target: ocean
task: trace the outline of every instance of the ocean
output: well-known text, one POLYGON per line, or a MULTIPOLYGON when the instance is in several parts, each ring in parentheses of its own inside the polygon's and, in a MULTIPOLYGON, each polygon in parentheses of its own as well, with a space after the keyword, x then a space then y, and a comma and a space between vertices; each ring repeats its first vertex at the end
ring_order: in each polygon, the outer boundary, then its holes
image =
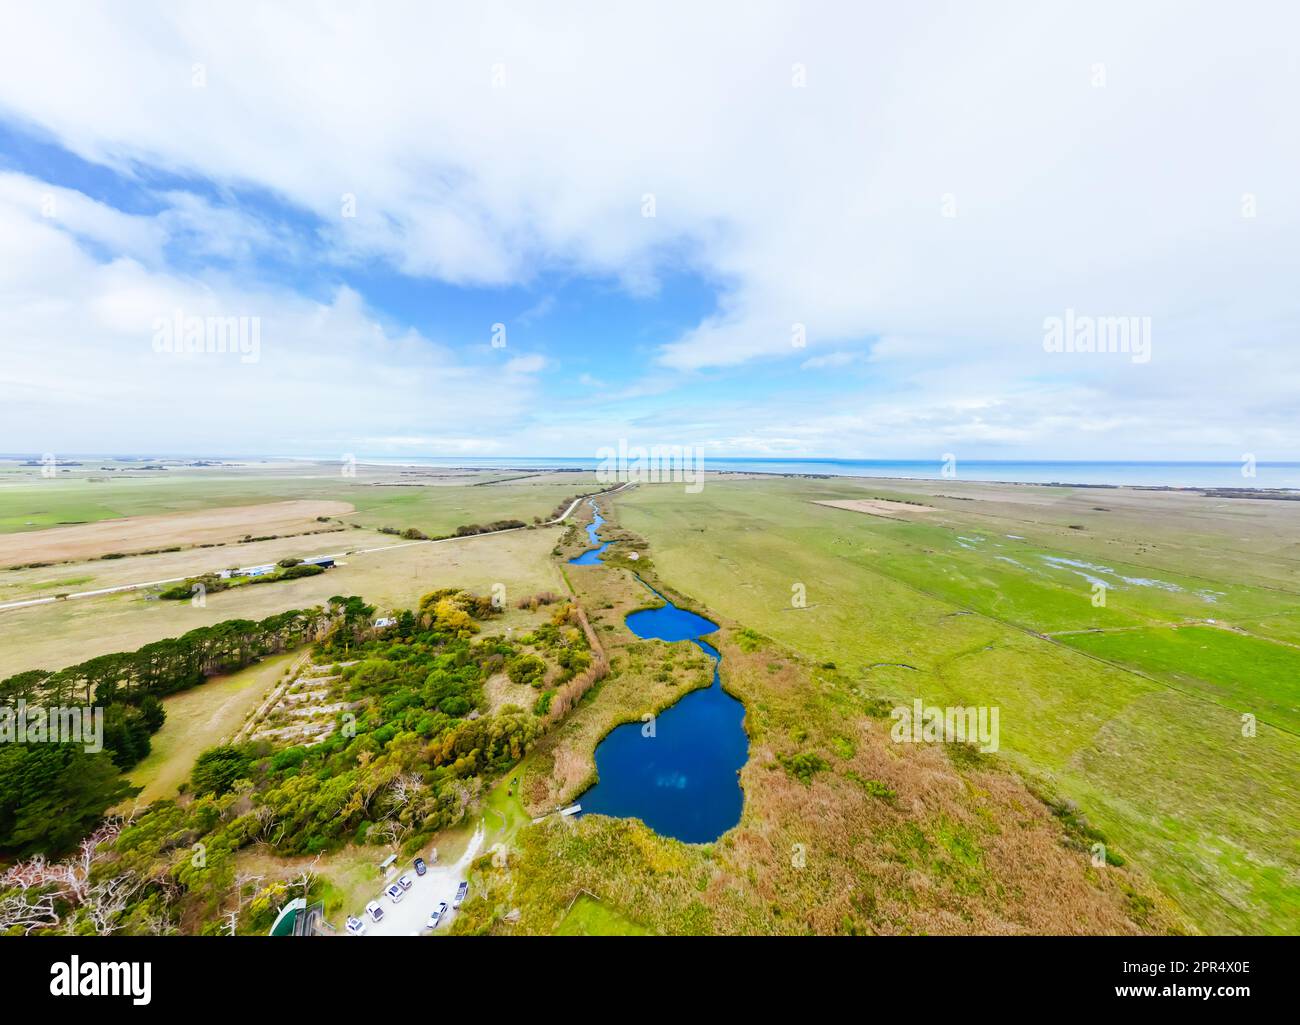
MULTIPOLYGON (((1251 469, 1241 461, 1016 461, 958 459, 951 466, 953 479, 984 482, 1049 483, 1159 487, 1300 489, 1300 462, 1258 462, 1251 469)), ((705 450, 702 466, 706 472, 731 472, 874 477, 945 480, 945 465, 941 460, 710 458, 705 450)), ((483 457, 357 456, 360 463, 437 467, 536 470, 558 468, 595 470, 602 461, 592 457, 483 457)))

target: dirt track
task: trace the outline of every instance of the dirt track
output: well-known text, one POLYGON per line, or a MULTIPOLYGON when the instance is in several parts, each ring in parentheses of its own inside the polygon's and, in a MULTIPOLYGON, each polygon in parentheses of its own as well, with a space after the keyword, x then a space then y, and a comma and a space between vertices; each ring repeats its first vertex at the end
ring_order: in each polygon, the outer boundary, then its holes
POLYGON ((232 541, 248 535, 260 536, 298 533, 320 527, 315 517, 324 516, 338 517, 355 511, 351 503, 319 500, 297 500, 199 511, 108 520, 95 523, 0 536, 0 566, 89 559, 112 553, 130 553, 150 549, 232 541))

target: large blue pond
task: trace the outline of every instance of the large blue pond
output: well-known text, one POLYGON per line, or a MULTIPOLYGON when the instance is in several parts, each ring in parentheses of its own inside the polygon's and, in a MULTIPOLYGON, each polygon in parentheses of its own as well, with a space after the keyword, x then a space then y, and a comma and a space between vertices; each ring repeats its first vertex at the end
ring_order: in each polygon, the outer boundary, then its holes
MULTIPOLYGON (((627 626, 639 637, 694 643, 714 661, 712 684, 709 688, 692 691, 657 716, 652 727, 639 721, 616 727, 597 747, 594 754, 599 782, 579 797, 583 813, 639 818, 658 833, 693 843, 711 842, 740 821, 743 798, 737 775, 748 758, 748 740, 743 728, 744 706, 722 689, 719 672, 721 654, 701 638, 719 629, 712 621, 680 608, 653 592, 665 603, 662 607, 635 612, 626 617, 627 626)), ((579 564, 597 563, 607 544, 570 561, 579 564)), ((600 543, 596 531, 603 521, 598 517, 588 531, 593 543, 600 543)))

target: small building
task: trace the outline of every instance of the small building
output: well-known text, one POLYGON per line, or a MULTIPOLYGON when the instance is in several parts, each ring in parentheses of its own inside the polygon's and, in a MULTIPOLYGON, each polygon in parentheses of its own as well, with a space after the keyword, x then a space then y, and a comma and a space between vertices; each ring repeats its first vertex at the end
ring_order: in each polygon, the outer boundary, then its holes
POLYGON ((320 901, 309 906, 304 898, 295 898, 283 907, 268 933, 271 936, 300 936, 329 935, 335 931, 326 921, 324 914, 324 902, 320 901))
POLYGON ((385 629, 396 625, 396 619, 391 617, 382 617, 375 620, 373 625, 375 629, 385 629))

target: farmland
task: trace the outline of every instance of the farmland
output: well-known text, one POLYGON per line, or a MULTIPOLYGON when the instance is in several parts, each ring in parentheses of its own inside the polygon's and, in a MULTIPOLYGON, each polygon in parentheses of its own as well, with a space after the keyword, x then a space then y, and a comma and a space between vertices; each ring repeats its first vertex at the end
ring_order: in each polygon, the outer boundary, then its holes
MULTIPOLYGON (((96 559, 69 548, 67 561, 0 572, 4 600, 158 580, 291 557, 340 552, 339 566, 317 576, 209 594, 204 604, 154 601, 156 587, 0 611, 0 674, 63 666, 220 622, 324 604, 332 594, 360 595, 383 615, 444 586, 507 599, 493 635, 525 634, 550 613, 513 608, 514 597, 574 588, 613 667, 510 771, 518 786, 494 779, 468 817, 433 839, 451 846, 480 814, 508 857, 475 864, 476 896, 456 919, 453 931, 502 933, 741 932, 1290 932, 1300 920, 1300 809, 1293 778, 1300 756, 1300 512, 1295 503, 1167 492, 938 482, 713 476, 698 495, 673 485, 643 486, 600 500, 612 546, 603 564, 568 566, 563 561, 586 547, 586 502, 571 523, 442 542, 407 541, 376 529, 542 516, 585 486, 577 474, 498 483, 485 473, 407 487, 340 482, 295 467, 149 484, 144 477, 103 484, 114 501, 81 513, 130 511, 178 528, 179 550, 96 559), (623 620, 649 599, 633 573, 719 624, 723 687, 744 702, 750 757, 739 778, 745 795, 741 822, 712 844, 682 844, 632 820, 552 815, 594 780, 594 748, 618 725, 659 713, 710 680, 710 664, 696 648, 632 636, 623 620), (889 743, 889 708, 914 701, 1000 709, 1001 745, 997 755, 889 743), (188 517, 295 502, 345 501, 357 511, 297 524, 324 531, 184 548, 188 517)), ((283 673, 284 655, 164 699, 168 718, 149 756, 129 773, 147 800, 174 794, 199 752, 227 737, 283 673)), ((378 848, 334 851, 321 867, 341 909, 371 876, 349 874, 378 848)), ((499 673, 484 680, 481 711, 502 717, 531 706, 538 692, 499 673)), ((136 531, 140 519, 95 519, 105 544, 136 531)), ((62 518, 91 484, 54 480, 69 504, 49 503, 62 518)), ((32 530, 11 536, 44 540, 87 525, 32 530)))
POLYGON ((546 557, 555 539, 554 527, 452 543, 414 544, 378 531, 379 526, 444 535, 464 525, 550 517, 560 503, 594 484, 589 474, 544 474, 497 484, 506 474, 357 468, 355 477, 341 477, 338 467, 296 463, 178 470, 172 478, 153 470, 119 478, 85 469, 47 481, 35 469, 10 464, 0 469, 0 525, 16 533, 0 534, 0 547, 18 567, 0 571, 0 603, 185 578, 226 568, 273 562, 281 558, 357 552, 323 575, 207 595, 204 606, 154 601, 158 587, 0 611, 0 675, 31 668, 54 668, 231 618, 258 618, 287 608, 308 607, 338 593, 362 594, 381 608, 404 607, 451 577, 486 594, 497 583, 510 595, 556 587, 559 576, 546 557), (148 543, 148 554, 130 554, 148 543))
MULTIPOLYGON (((508 858, 482 862, 473 882, 477 895, 458 915, 453 931, 510 934, 646 931, 663 934, 1159 932, 1184 928, 1183 919, 1139 870, 1091 867, 1086 848, 1004 763, 974 754, 890 743, 887 719, 855 675, 809 659, 672 590, 671 599, 721 620, 721 630, 708 636, 723 654, 723 686, 743 701, 751 754, 739 777, 745 797, 740 823, 713 843, 688 844, 657 834, 635 819, 545 817, 534 825, 518 824, 507 832, 508 858)), ((612 671, 562 725, 539 742, 517 772, 530 814, 554 809, 590 780, 590 751, 618 722, 642 720, 704 682, 693 646, 636 639, 622 623, 627 611, 645 604, 646 592, 631 570, 661 589, 654 546, 611 523, 606 534, 616 542, 607 564, 567 568, 609 655, 612 671)), ((623 521, 632 504, 621 497, 605 502, 608 517, 623 521)))
POLYGON ((495 583, 504 586, 506 596, 557 588, 559 575, 547 558, 556 536, 554 528, 540 528, 450 542, 403 544, 343 559, 344 564, 321 575, 255 587, 243 587, 208 595, 200 608, 188 602, 149 601, 146 592, 129 592, 88 599, 54 603, 0 612, 0 627, 6 642, 0 654, 0 675, 35 667, 58 668, 96 655, 126 649, 232 618, 260 618, 285 609, 311 607, 338 593, 363 595, 382 610, 411 606, 420 595, 438 587, 455 584, 489 595, 495 583))
POLYGON ((509 518, 547 517, 561 500, 581 490, 591 490, 595 478, 590 473, 484 472, 357 465, 335 462, 264 462, 195 467, 179 466, 166 470, 128 470, 128 465, 90 459, 47 480, 36 468, 0 462, 0 534, 90 523, 121 518, 218 509, 287 501, 348 503, 356 512, 343 518, 364 527, 413 527, 433 536, 454 532, 459 525, 509 518), (101 466, 116 466, 112 471, 97 469, 101 466))
POLYGON ((1293 839, 1300 825, 1294 773, 1300 754, 1295 728, 1300 651, 1290 645, 1300 604, 1296 558, 1298 527, 1291 503, 1208 500, 1193 495, 1107 491, 1104 496, 1067 489, 897 482, 778 480, 712 483, 696 496, 671 487, 642 488, 618 501, 623 525, 647 539, 661 578, 711 608, 818 662, 834 662, 868 694, 890 701, 999 706, 1002 714, 1002 755, 1023 772, 1056 788, 1207 931, 1293 931, 1300 916, 1299 865, 1293 839), (817 499, 850 500, 866 491, 869 497, 924 502, 941 511, 919 523, 816 505, 817 499), (1091 577, 1108 580, 1105 606, 1095 606, 1091 577), (1244 736, 1242 715, 1254 715, 1258 729, 1244 736))

